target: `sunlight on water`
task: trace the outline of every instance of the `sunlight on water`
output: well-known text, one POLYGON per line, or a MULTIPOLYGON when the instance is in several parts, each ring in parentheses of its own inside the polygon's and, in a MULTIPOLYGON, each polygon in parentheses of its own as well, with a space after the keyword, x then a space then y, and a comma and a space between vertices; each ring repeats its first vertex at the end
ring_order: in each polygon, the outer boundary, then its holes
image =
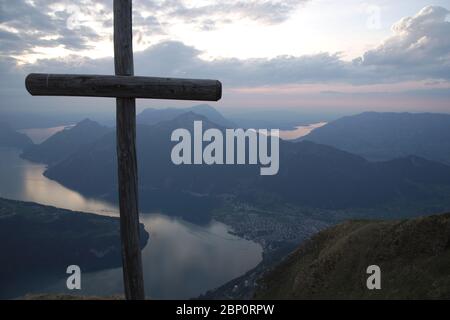
MULTIPOLYGON (((250 243, 229 234, 226 226, 220 223, 214 222, 204 228, 162 215, 143 215, 141 219, 150 233, 150 244, 144 249, 143 254, 144 275, 147 295, 152 298, 157 299, 175 298, 179 299, 195 297, 232 279, 241 275, 258 263, 261 257, 261 249, 258 245, 250 243)), ((97 295, 101 294, 116 295, 123 293, 121 268, 116 268, 84 275, 81 294, 88 295, 97 295)), ((66 283, 62 281, 45 289, 45 292, 60 292, 66 283)))
POLYGON ((56 133, 69 128, 73 127, 75 125, 69 125, 67 126, 60 126, 49 128, 34 128, 18 130, 20 132, 25 134, 30 137, 30 138, 35 144, 39 144, 46 140, 48 138, 56 133))
POLYGON ((30 201, 71 210, 89 212, 106 215, 117 215, 118 210, 115 206, 100 200, 86 198, 78 193, 67 188, 58 183, 43 176, 46 166, 42 164, 35 164, 29 161, 19 158, 20 151, 11 149, 0 148, 0 152, 1 156, 0 161, 0 197, 17 200, 30 201))
MULTIPOLYGON (((159 214, 141 214, 141 221, 150 235, 149 244, 142 250, 146 290, 148 296, 159 299, 195 297, 228 281, 243 274, 258 264, 262 258, 262 246, 230 234, 227 226, 214 220, 204 226, 195 225, 179 219, 159 214)), ((25 201, 30 201, 72 210, 88 212, 118 217, 118 210, 115 205, 100 200, 85 198, 80 194, 44 177, 45 165, 35 164, 20 158, 18 150, 0 148, 0 197, 25 201)), ((82 276, 82 290, 79 294, 100 295, 123 293, 121 267, 92 273, 87 273, 82 276)), ((30 290, 30 292, 65 292, 65 279, 52 284, 45 282, 30 290)))
POLYGON ((299 126, 294 130, 284 130, 280 131, 280 138, 286 140, 292 140, 300 138, 305 136, 312 132, 314 130, 321 127, 326 125, 328 123, 326 122, 319 122, 321 123, 316 123, 304 126, 299 126))

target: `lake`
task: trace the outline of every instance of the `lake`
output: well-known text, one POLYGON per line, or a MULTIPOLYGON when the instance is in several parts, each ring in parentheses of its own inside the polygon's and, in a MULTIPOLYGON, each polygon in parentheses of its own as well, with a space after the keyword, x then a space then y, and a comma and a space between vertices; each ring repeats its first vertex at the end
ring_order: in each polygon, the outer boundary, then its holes
POLYGON ((30 137, 35 144, 39 144, 46 140, 48 137, 56 133, 65 129, 69 129, 73 127, 75 125, 68 125, 64 126, 60 126, 47 128, 36 128, 24 129, 18 130, 18 132, 23 133, 30 137))
MULTIPOLYGON (((149 242, 142 252, 146 293, 152 299, 180 299, 196 297, 206 291, 217 287, 243 274, 257 265, 262 259, 262 249, 260 245, 230 234, 230 228, 220 222, 212 221, 205 225, 196 225, 183 220, 158 213, 142 213, 141 220, 150 235, 149 242)), ((62 208, 111 216, 118 216, 118 208, 113 204, 97 199, 85 197, 43 176, 45 165, 36 164, 20 158, 20 151, 14 149, 0 148, 0 197, 10 199, 35 202, 62 208)), ((82 274, 82 290, 74 293, 86 295, 107 295, 122 294, 122 271, 120 267, 91 273, 82 274)), ((67 292, 65 279, 56 282, 46 283, 40 288, 30 288, 29 292, 50 293, 67 292)))
POLYGON ((313 123, 313 124, 297 126, 295 129, 291 130, 280 130, 280 138, 286 140, 294 140, 305 136, 312 132, 314 130, 321 127, 325 126, 328 122, 321 122, 317 123, 313 123))

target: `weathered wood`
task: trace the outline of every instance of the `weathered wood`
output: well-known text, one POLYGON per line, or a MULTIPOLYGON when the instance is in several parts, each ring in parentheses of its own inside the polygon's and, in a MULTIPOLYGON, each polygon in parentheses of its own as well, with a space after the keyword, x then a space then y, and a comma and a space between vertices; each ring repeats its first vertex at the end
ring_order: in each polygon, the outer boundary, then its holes
MULTIPOLYGON (((144 285, 139 236, 138 186, 136 146, 136 111, 134 98, 117 98, 116 107, 116 125, 117 147, 119 194, 120 218, 122 246, 123 271, 125 294, 126 298, 132 300, 141 300, 145 299, 144 285)), ((132 76, 134 71, 133 62, 132 39, 132 0, 114 0, 114 37, 115 69, 116 75, 127 76, 132 76)))
POLYGON ((115 76, 83 75, 31 74, 26 78, 26 88, 32 95, 65 96, 117 97, 116 107, 117 123, 116 121, 119 195, 123 269, 125 294, 127 299, 145 299, 141 254, 139 242, 138 182, 137 177, 136 136, 136 107, 135 98, 213 101, 221 100, 222 88, 220 81, 212 80, 178 79, 147 77, 134 77, 134 71, 132 41, 132 0, 114 0, 114 36, 115 76))
MULTIPOLYGON (((215 80, 184 79, 131 76, 82 75, 56 74, 30 74, 26 79, 26 87, 30 94, 38 96, 42 95, 49 96, 82 96, 99 97, 142 98, 183 100, 213 101, 221 100, 222 90, 221 82, 215 80)), ((125 74, 130 71, 123 69, 125 74)), ((116 67, 123 68, 116 63, 116 67)))

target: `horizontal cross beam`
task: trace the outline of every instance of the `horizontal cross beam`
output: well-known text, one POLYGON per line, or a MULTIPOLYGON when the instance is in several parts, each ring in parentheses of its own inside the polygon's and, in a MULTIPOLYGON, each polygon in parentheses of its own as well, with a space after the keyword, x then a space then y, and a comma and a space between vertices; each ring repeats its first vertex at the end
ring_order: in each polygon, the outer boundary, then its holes
POLYGON ((29 74, 25 81, 27 90, 31 95, 40 96, 76 96, 99 97, 128 98, 139 98, 162 99, 212 101, 217 101, 221 99, 222 93, 222 86, 220 82, 216 80, 187 79, 131 76, 87 75, 53 74, 29 74))

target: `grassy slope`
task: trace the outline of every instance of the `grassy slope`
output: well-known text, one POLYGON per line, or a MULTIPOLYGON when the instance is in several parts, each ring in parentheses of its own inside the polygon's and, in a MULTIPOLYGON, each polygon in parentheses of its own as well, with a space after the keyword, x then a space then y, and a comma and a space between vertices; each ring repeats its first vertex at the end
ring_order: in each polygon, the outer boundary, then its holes
POLYGON ((350 221, 320 232, 288 257, 279 265, 265 275, 255 296, 257 298, 294 299, 375 299, 380 298, 417 299, 450 298, 450 213, 408 220, 394 221, 350 221), (379 265, 381 269, 381 282, 382 290, 367 290, 366 285, 366 267, 373 264, 379 265))

